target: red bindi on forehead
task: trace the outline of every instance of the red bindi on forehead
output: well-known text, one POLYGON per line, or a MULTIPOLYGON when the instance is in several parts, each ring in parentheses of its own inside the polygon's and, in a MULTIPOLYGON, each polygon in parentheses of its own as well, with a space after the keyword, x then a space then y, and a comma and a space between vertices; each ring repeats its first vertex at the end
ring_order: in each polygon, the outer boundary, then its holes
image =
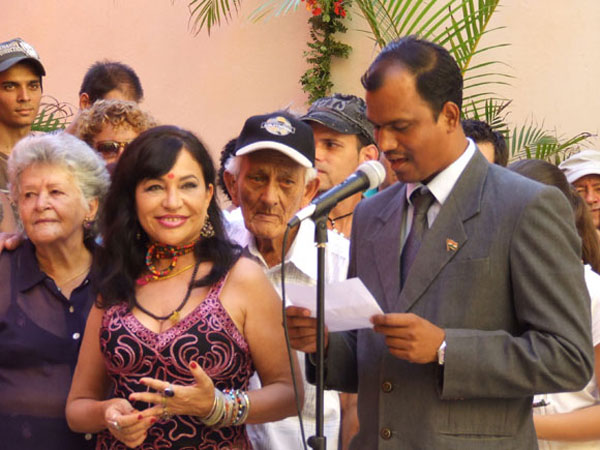
POLYGON ((169 173, 168 175, 167 173, 167 177, 170 179, 173 179, 174 178, 174 174, 173 173, 169 173))

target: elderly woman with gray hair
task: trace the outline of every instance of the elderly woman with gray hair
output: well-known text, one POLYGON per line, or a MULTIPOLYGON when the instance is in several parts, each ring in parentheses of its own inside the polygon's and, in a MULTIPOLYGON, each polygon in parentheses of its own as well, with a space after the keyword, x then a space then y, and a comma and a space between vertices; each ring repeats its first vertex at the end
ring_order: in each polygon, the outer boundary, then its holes
POLYGON ((109 187, 109 176, 102 158, 86 144, 71 135, 63 134, 32 136, 21 140, 12 151, 8 163, 10 194, 17 207, 27 238, 17 249, 0 253, 0 435, 6 448, 81 449, 91 445, 92 436, 70 432, 65 419, 65 405, 88 313, 95 299, 89 276, 94 250, 93 223, 101 201, 109 187))

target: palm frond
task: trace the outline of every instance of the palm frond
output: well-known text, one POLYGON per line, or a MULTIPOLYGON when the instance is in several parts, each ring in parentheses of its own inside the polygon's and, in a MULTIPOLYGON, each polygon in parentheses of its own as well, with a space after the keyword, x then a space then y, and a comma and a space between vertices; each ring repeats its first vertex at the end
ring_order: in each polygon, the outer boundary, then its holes
POLYGON ((507 143, 512 160, 528 158, 532 158, 548 160, 557 163, 563 159, 564 153, 570 151, 579 144, 588 140, 593 134, 586 132, 581 132, 564 140, 544 129, 543 125, 538 125, 531 121, 520 126, 515 126, 509 136, 507 143))
POLYGON ((280 16, 292 11, 296 11, 301 1, 302 0, 267 0, 250 13, 248 17, 252 22, 256 22, 267 19, 274 16, 280 16))
POLYGON ((237 15, 242 0, 190 0, 188 6, 190 13, 189 23, 197 36, 205 27, 210 36, 211 29, 216 25, 220 26, 223 21, 228 22, 232 17, 232 7, 237 15))

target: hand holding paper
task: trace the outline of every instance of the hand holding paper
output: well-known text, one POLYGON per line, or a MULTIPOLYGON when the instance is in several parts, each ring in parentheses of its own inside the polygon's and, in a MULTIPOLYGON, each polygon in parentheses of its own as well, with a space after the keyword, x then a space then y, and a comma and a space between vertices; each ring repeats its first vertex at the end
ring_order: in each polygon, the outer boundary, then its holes
MULTIPOLYGON (((330 332, 342 331, 373 327, 369 317, 378 314, 384 314, 372 295, 358 277, 325 285, 325 324, 330 332)), ((286 295, 288 303, 292 305, 309 309, 312 317, 316 317, 316 288, 312 286, 303 286, 295 284, 286 284, 286 295)))

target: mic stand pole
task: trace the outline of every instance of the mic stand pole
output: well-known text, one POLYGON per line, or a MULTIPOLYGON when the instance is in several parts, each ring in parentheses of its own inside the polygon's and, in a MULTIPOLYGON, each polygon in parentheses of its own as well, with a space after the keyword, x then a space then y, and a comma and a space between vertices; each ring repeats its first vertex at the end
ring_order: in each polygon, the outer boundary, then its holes
POLYGON ((327 240, 327 218, 329 214, 329 210, 323 211, 322 215, 314 219, 315 227, 315 241, 317 248, 317 297, 317 341, 316 364, 316 427, 315 436, 311 436, 308 440, 309 446, 316 450, 326 450, 326 438, 324 434, 324 324, 324 309, 325 299, 324 295, 325 279, 325 251, 327 240))

